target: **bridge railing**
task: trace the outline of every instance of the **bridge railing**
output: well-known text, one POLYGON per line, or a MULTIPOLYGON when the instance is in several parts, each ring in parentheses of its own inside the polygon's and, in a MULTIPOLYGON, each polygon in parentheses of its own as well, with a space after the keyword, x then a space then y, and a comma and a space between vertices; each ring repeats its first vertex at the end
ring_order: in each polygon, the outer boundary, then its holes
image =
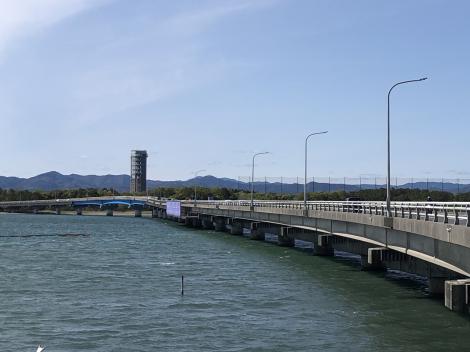
MULTIPOLYGON (((446 223, 470 226, 470 202, 391 202, 391 216, 394 217, 446 223)), ((306 207, 307 210, 354 213, 371 215, 386 216, 386 202, 372 201, 308 201, 306 207)), ((297 209, 301 210, 305 209, 303 201, 254 201, 253 206, 260 211, 264 208, 297 209)), ((250 208, 252 202, 244 200, 228 201, 198 201, 197 204, 221 208, 240 207, 250 208)), ((194 204, 191 200, 191 202, 182 202, 189 205, 194 204)))

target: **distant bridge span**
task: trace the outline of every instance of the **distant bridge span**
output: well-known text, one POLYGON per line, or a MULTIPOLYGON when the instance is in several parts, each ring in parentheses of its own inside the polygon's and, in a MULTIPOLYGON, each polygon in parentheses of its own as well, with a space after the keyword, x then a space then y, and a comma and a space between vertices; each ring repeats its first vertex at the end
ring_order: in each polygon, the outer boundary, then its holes
POLYGON ((144 207, 147 203, 147 197, 118 196, 112 197, 93 197, 79 198, 57 199, 41 200, 19 201, 0 202, 0 209, 8 210, 9 209, 22 209, 46 207, 50 207, 54 208, 61 207, 80 207, 97 206, 101 208, 103 207, 115 205, 125 205, 129 207, 144 207))

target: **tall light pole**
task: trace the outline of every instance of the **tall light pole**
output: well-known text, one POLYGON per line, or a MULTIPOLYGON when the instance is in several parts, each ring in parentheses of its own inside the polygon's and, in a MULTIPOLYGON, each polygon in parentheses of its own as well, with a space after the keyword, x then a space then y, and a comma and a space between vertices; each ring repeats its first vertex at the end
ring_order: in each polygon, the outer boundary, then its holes
POLYGON ((256 156, 260 155, 269 154, 269 152, 259 152, 261 153, 256 153, 253 155, 252 162, 252 168, 251 187, 251 197, 250 208, 253 209, 254 205, 254 199, 253 201, 254 191, 254 174, 255 160, 256 156))
MULTIPOLYGON (((194 205, 196 205, 197 201, 197 182, 195 179, 194 192, 194 205)), ((195 176, 194 178, 196 179, 199 173, 202 172, 207 171, 204 169, 203 169, 193 172, 195 176)))
POLYGON ((391 217, 391 208, 390 203, 391 199, 390 192, 391 187, 390 185, 391 181, 390 170, 390 96, 392 91, 396 86, 404 84, 418 82, 423 81, 427 79, 427 77, 417 79, 398 82, 391 87, 388 93, 388 100, 387 123, 387 194, 386 203, 387 213, 387 217, 391 217))
POLYGON ((307 147, 308 141, 311 136, 317 135, 324 134, 328 133, 328 131, 321 131, 323 132, 318 132, 312 133, 307 136, 305 140, 305 163, 304 186, 304 211, 306 211, 307 207, 307 154, 308 150, 307 147))

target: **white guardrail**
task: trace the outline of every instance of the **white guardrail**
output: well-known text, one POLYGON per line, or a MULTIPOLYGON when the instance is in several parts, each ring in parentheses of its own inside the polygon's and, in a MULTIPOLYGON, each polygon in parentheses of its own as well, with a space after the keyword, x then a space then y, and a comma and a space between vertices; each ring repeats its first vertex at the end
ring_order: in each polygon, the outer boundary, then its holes
MULTIPOLYGON (((434 202, 391 202, 391 216, 396 217, 429 221, 447 223, 470 226, 470 202, 434 202)), ((307 201, 307 210, 309 210, 356 213, 373 215, 386 216, 386 202, 372 201, 307 201)), ((304 201, 253 201, 254 208, 271 208, 304 209, 304 201)), ((250 207, 252 202, 245 200, 239 200, 231 201, 197 201, 197 204, 221 208, 242 207, 250 207)), ((194 201, 184 201, 183 204, 194 205, 194 201)))

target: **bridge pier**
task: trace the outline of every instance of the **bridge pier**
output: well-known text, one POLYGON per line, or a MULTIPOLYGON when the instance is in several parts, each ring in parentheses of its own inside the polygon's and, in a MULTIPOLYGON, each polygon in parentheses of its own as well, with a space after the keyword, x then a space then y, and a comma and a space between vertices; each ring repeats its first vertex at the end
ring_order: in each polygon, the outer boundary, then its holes
POLYGON ((76 215, 82 215, 82 208, 77 208, 76 211, 76 215))
POLYGON ((291 227, 281 227, 280 229, 280 233, 278 236, 278 243, 280 246, 287 247, 294 247, 295 245, 295 238, 291 236, 292 231, 293 233, 293 228, 291 227))
POLYGON ((39 210, 38 212, 38 209, 34 208, 36 209, 33 209, 32 213, 33 211, 33 214, 38 214, 39 210))
POLYGON ((106 209, 106 216, 113 216, 113 209, 106 209))
POLYGON ((233 235, 243 235, 243 225, 239 222, 233 220, 235 219, 230 219, 231 226, 230 229, 230 234, 233 235))
POLYGON ((265 235, 264 230, 260 227, 261 223, 257 222, 252 222, 250 228, 250 239, 254 240, 263 241, 265 240, 265 235))
POLYGON ((362 270, 367 271, 386 271, 386 266, 383 260, 383 254, 387 249, 383 247, 379 247, 377 248, 368 248, 368 252, 367 256, 361 255, 361 262, 362 270))
POLYGON ((206 230, 210 230, 214 229, 214 225, 212 216, 207 218, 203 218, 201 224, 202 224, 202 228, 206 230))
POLYGON ((187 216, 185 219, 185 225, 189 227, 198 228, 202 226, 201 221, 198 216, 187 216))
POLYGON ((60 208, 56 208, 55 210, 55 214, 57 215, 61 215, 61 209, 60 208))
POLYGON ((430 276, 428 280, 429 294, 436 297, 441 297, 445 296, 446 281, 449 279, 445 277, 434 277, 430 276))
POLYGON ((221 232, 225 232, 227 230, 226 225, 226 220, 223 218, 216 217, 215 220, 215 230, 221 232))
POLYGON ((470 279, 464 279, 460 280, 451 280, 445 281, 445 306, 449 309, 461 313, 469 313, 469 303, 470 283, 470 279))
POLYGON ((321 234, 319 235, 318 236, 317 241, 314 245, 314 247, 313 254, 319 256, 333 256, 334 254, 334 250, 332 246, 331 235, 325 235, 321 234))
POLYGON ((134 212, 134 217, 142 217, 142 210, 140 209, 135 209, 134 212))
POLYGON ((152 211, 152 218, 158 218, 159 216, 159 212, 158 208, 153 208, 152 211))

